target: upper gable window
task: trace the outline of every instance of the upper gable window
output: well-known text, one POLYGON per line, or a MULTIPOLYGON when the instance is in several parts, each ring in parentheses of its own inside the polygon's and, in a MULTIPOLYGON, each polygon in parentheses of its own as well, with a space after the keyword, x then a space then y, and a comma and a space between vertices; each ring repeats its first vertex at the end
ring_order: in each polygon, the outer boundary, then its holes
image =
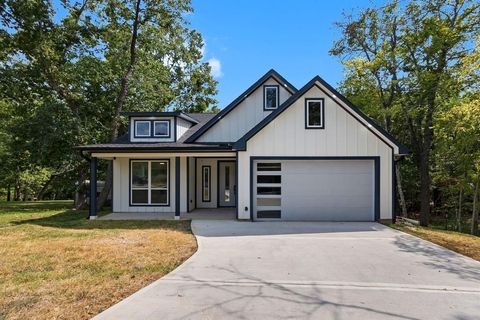
POLYGON ((262 88, 264 88, 264 110, 273 110, 277 109, 279 102, 279 86, 277 85, 266 85, 262 88))
POLYGON ((168 120, 157 120, 159 121, 154 121, 154 137, 169 137, 170 135, 170 121, 168 120))
POLYGON ((316 99, 305 99, 305 129, 324 129, 324 118, 325 114, 324 107, 324 98, 320 98, 316 99))
POLYGON ((134 124, 135 124, 135 137, 150 137, 151 126, 151 122, 149 121, 140 121, 136 120, 134 124))

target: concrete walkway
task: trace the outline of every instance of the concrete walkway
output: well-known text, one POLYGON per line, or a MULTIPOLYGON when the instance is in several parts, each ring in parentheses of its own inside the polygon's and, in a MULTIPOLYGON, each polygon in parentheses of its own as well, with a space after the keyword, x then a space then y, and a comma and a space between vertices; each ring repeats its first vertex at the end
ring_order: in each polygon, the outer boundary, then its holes
POLYGON ((199 250, 179 268, 102 313, 94 319, 347 319, 480 319, 480 263, 433 244, 375 223, 333 223, 269 222, 259 223, 228 221, 204 221, 192 221, 192 227, 199 244, 199 250))

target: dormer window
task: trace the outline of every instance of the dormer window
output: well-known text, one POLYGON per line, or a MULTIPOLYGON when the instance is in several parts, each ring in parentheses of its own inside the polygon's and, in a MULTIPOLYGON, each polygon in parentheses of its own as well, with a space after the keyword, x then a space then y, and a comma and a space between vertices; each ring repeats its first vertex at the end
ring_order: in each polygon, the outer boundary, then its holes
POLYGON ((266 85, 262 88, 264 88, 264 111, 274 110, 278 108, 279 102, 279 86, 277 85, 266 85))
POLYGON ((159 121, 154 121, 154 137, 170 137, 170 121, 168 120, 157 120, 159 121))
POLYGON ((135 137, 149 137, 151 136, 150 131, 151 133, 151 121, 144 121, 138 120, 134 122, 135 124, 135 137))

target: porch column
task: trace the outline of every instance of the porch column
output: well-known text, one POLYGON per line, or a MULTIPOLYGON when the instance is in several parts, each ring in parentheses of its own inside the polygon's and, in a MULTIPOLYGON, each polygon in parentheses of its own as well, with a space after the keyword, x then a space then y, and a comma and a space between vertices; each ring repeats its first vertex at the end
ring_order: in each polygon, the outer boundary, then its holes
POLYGON ((180 166, 180 157, 176 156, 178 157, 175 157, 175 218, 176 220, 180 219, 180 191, 181 193, 180 183, 181 179, 180 178, 180 171, 181 173, 180 166))
POLYGON ((97 164, 97 159, 96 157, 92 157, 90 161, 90 194, 89 215, 89 219, 92 220, 97 218, 97 164))

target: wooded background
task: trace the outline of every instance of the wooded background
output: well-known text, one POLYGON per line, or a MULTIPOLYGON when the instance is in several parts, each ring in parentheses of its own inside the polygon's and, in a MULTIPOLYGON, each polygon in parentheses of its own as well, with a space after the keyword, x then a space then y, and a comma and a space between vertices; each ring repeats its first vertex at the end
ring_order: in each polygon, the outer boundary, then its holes
MULTIPOLYGON (((0 0, 0 164, 0 199, 15 201, 71 198, 75 192, 85 187, 84 181, 88 179, 88 164, 73 147, 80 145, 110 141, 127 130, 119 114, 123 111, 153 111, 180 110, 200 112, 217 109, 215 98, 217 82, 211 77, 209 64, 202 62, 202 36, 190 27, 185 17, 192 9, 190 2, 181 0, 103 0, 63 1, 67 14, 58 20, 50 0, 0 0)), ((336 24, 342 35, 332 46, 331 53, 344 64, 344 79, 338 87, 351 101, 409 147, 411 154, 399 160, 397 168, 398 213, 419 220, 422 225, 435 224, 465 232, 478 234, 478 209, 480 174, 480 4, 476 1, 446 0, 427 0, 423 1, 391 1, 383 5, 347 14, 336 24)), ((98 203, 103 204, 111 183, 111 169, 108 163, 101 163, 99 179, 107 182, 98 203)))

